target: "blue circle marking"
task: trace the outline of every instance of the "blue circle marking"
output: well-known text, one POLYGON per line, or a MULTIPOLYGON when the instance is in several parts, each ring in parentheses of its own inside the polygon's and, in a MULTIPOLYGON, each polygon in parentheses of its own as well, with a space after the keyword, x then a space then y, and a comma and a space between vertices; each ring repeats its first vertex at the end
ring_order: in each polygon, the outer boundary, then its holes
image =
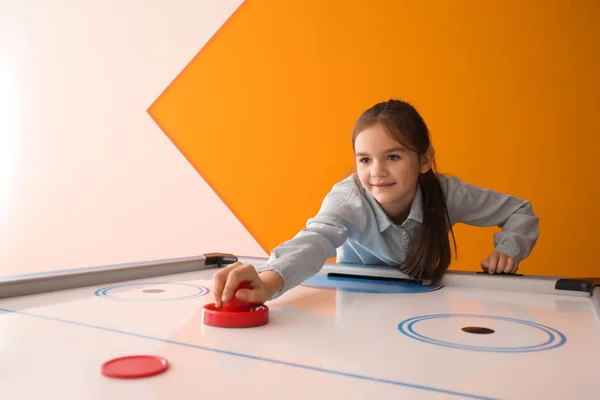
POLYGON ((115 285, 96 290, 94 294, 99 297, 121 301, 144 302, 161 302, 170 301, 187 300, 204 296, 211 291, 207 288, 196 284, 176 282, 142 282, 138 283, 131 283, 115 285), (124 298, 114 294, 113 290, 127 287, 144 286, 156 286, 158 285, 172 285, 190 287, 198 290, 195 293, 184 296, 174 297, 155 297, 144 295, 138 298, 124 298))
POLYGON ((435 314, 415 317, 404 320, 398 326, 400 332, 409 337, 430 344, 464 350, 503 353, 521 353, 543 351, 557 348, 565 344, 567 340, 565 335, 556 329, 540 324, 529 321, 506 317, 484 315, 468 314, 435 314), (432 338, 419 333, 415 332, 414 326, 423 321, 441 318, 463 318, 461 317, 484 319, 490 319, 520 324, 543 332, 547 338, 539 344, 528 346, 504 347, 472 346, 460 343, 453 343, 432 338))
POLYGON ((438 289, 442 286, 424 286, 418 283, 395 281, 378 280, 357 278, 339 277, 333 277, 321 275, 316 275, 302 282, 304 286, 316 288, 336 289, 343 292, 370 293, 384 293, 389 294, 430 292, 438 289))

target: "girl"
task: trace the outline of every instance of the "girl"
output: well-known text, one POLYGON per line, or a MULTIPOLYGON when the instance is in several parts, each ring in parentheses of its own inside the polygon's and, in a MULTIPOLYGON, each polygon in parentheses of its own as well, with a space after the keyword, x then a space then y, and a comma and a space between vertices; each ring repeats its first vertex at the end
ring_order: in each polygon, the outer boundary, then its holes
POLYGON ((452 226, 458 222, 478 226, 497 226, 503 229, 494 236, 495 251, 482 261, 482 266, 492 273, 515 273, 520 262, 531 253, 539 234, 539 221, 528 201, 465 183, 456 178, 435 173, 434 151, 431 145, 428 128, 416 109, 404 101, 391 100, 373 106, 362 114, 355 125, 352 140, 356 161, 356 173, 336 184, 325 198, 317 215, 307 221, 306 227, 293 238, 274 249, 266 265, 256 269, 251 265, 239 263, 231 264, 214 275, 215 306, 219 307, 234 295, 242 301, 261 303, 276 298, 318 272, 327 260, 337 254, 337 262, 346 263, 393 265, 413 278, 437 280, 446 272, 451 262, 450 234, 456 248, 452 226), (250 282, 250 289, 235 290, 242 281, 250 282))

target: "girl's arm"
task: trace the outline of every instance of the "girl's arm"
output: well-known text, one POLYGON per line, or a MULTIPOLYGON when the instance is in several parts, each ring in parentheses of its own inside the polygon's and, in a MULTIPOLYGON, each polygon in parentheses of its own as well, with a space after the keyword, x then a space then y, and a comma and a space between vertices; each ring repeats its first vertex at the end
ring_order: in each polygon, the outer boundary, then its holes
POLYGON ((478 187, 461 181, 458 178, 439 176, 446 193, 449 213, 452 224, 459 223, 464 223, 469 225, 486 227, 493 226, 499 226, 502 230, 494 235, 494 245, 497 252, 503 253, 512 258, 517 265, 531 253, 537 241, 539 234, 539 217, 534 214, 533 209, 529 201, 488 189, 478 187))
POLYGON ((275 299, 290 289, 298 285, 318 272, 328 259, 336 256, 336 249, 344 243, 351 232, 365 224, 365 211, 361 210, 362 204, 357 191, 349 183, 337 184, 325 198, 317 215, 307 221, 306 227, 292 238, 273 249, 267 263, 263 266, 256 269, 260 276, 265 276, 264 271, 273 271, 279 274, 283 281, 283 286, 271 299, 275 299))

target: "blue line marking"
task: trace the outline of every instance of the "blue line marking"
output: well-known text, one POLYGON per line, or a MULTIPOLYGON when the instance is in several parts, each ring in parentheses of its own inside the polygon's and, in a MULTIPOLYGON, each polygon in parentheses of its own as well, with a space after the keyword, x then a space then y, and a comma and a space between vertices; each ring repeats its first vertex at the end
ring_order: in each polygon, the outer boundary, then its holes
POLYGON ((558 330, 539 324, 529 321, 506 317, 482 315, 470 314, 434 314, 429 315, 414 317, 408 319, 401 322, 398 326, 399 331, 408 337, 427 343, 440 346, 466 350, 502 353, 524 353, 548 350, 557 348, 565 344, 567 340, 566 336, 558 330), (454 318, 456 317, 462 317, 488 319, 492 319, 517 323, 531 327, 540 330, 548 335, 549 339, 540 344, 528 346, 512 347, 499 347, 471 346, 464 344, 448 342, 435 339, 415 332, 414 325, 422 321, 439 318, 454 318))
POLYGON ((113 300, 135 302, 157 302, 172 301, 185 300, 204 296, 210 292, 208 288, 198 285, 189 283, 177 282, 145 282, 121 284, 111 286, 102 288, 95 291, 94 294, 99 297, 113 300), (150 296, 146 297, 148 295, 138 298, 122 298, 108 293, 112 290, 125 287, 140 286, 146 286, 165 285, 163 284, 191 287, 199 290, 196 293, 186 296, 166 298, 154 298, 150 296))
POLYGON ((130 332, 99 326, 62 319, 13 310, 0 308, 0 311, 42 319, 111 332, 156 341, 222 354, 287 366, 352 378, 362 380, 387 384, 457 396, 474 399, 487 400, 494 400, 493 398, 432 387, 392 380, 378 378, 330 369, 322 368, 279 360, 262 357, 241 353, 217 349, 166 339, 130 332))
POLYGON ((413 326, 414 324, 427 319, 440 318, 442 317, 433 317, 429 318, 423 318, 419 320, 414 320, 409 323, 407 328, 410 333, 428 343, 440 345, 449 345, 445 347, 451 347, 466 350, 501 352, 522 352, 526 350, 532 350, 541 348, 551 343, 555 340, 555 336, 549 332, 544 330, 549 336, 548 340, 538 345, 518 347, 497 347, 475 346, 471 346, 464 344, 458 344, 450 342, 433 339, 415 332, 413 326))

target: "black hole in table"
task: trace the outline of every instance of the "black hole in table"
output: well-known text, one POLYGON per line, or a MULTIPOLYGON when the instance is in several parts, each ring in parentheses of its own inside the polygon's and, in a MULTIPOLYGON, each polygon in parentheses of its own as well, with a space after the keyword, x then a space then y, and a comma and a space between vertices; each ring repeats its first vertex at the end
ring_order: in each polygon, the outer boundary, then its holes
POLYGON ((495 332, 494 330, 488 328, 482 327, 468 326, 470 327, 464 327, 463 326, 462 331, 469 333, 478 334, 491 334, 495 332))

